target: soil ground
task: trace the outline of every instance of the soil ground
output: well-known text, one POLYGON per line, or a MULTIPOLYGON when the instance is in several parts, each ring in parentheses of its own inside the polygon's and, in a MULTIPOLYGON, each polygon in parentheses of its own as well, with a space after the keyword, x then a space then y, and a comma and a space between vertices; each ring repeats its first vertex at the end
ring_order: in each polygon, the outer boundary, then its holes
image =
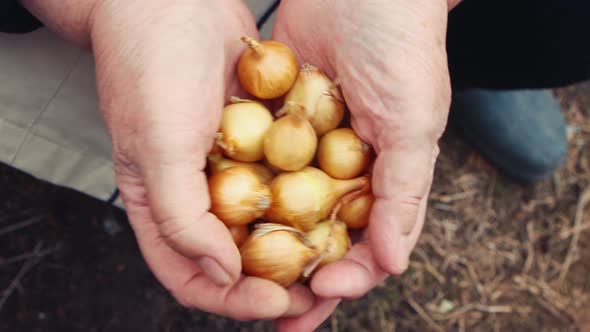
MULTIPOLYGON (((400 278, 392 278, 361 299, 343 303, 320 331, 590 331, 590 176, 590 83, 555 91, 562 103, 569 125, 570 150, 567 161, 553 178, 533 186, 520 186, 501 176, 451 131, 442 140, 442 155, 438 163, 426 228, 416 251, 409 271, 400 278)), ((124 214, 107 208, 105 204, 75 192, 47 184, 7 167, 0 167, 0 289, 12 289, 6 301, 0 300, 0 331, 257 331, 273 331, 270 322, 241 323, 201 312, 181 308, 155 280, 143 262, 124 214)))

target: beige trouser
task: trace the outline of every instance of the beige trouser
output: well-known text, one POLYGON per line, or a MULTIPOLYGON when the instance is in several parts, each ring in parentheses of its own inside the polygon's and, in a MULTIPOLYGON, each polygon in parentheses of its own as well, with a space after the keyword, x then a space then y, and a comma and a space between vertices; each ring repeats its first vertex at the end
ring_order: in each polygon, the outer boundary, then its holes
MULTIPOLYGON (((99 113, 95 87, 92 55, 62 41, 59 37, 43 28, 32 33, 24 35, 0 34, 0 161, 57 185, 69 187, 103 200, 108 199, 116 189, 111 158, 111 143, 99 113)), ((269 0, 245 0, 257 18, 263 14, 273 1, 269 0)), ((264 38, 269 38, 272 21, 272 16, 261 32, 264 38)), ((122 206, 119 199, 115 204, 122 206)))

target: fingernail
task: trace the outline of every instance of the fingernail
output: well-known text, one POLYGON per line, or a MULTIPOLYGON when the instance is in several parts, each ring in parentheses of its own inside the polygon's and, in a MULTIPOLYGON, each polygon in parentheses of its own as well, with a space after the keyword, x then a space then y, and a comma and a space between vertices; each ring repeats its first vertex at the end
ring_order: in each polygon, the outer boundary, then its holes
POLYGON ((220 286, 226 286, 232 283, 232 279, 229 274, 225 271, 217 261, 210 257, 205 256, 198 259, 197 263, 203 272, 211 281, 220 286))
POLYGON ((400 272, 400 274, 402 274, 408 269, 409 265, 409 256, 405 253, 401 254, 400 255, 398 264, 398 268, 400 272))
POLYGON ((403 274, 408 268, 409 266, 409 254, 404 243, 403 238, 400 242, 400 246, 398 248, 397 260, 396 265, 397 265, 396 269, 397 269, 399 275, 403 274))

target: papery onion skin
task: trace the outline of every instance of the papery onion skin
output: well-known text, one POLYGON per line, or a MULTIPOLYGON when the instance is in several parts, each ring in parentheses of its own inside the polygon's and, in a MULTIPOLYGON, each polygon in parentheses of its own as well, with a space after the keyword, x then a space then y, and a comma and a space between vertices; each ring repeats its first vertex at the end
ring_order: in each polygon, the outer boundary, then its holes
POLYGON ((221 125, 218 136, 218 140, 224 151, 227 156, 237 161, 252 162, 258 161, 264 159, 264 138, 274 119, 270 111, 260 103, 249 101, 241 101, 226 106, 223 113, 221 125))
POLYGON ((264 215, 270 204, 271 198, 269 187, 263 183, 258 175, 249 168, 239 166, 226 169, 210 177, 208 183, 211 202, 210 212, 214 214, 227 226, 238 226, 245 225, 264 215))
POLYGON ((347 231, 346 223, 336 220, 328 220, 318 223, 311 231, 306 234, 306 237, 321 254, 322 259, 316 268, 316 270, 326 265, 342 259, 348 251, 351 246, 351 241, 347 231))
POLYGON ((319 165, 322 170, 332 177, 338 179, 351 179, 357 177, 366 170, 370 160, 370 146, 362 141, 358 135, 351 128, 339 128, 329 132, 320 139, 317 156, 319 165))
POLYGON ((261 164, 253 162, 244 162, 236 161, 231 159, 225 158, 220 154, 210 154, 208 157, 208 166, 211 174, 215 174, 220 172, 228 168, 240 166, 249 168, 256 173, 264 184, 269 184, 274 176, 274 175, 268 168, 261 164))
POLYGON ((345 107, 342 96, 339 90, 332 81, 321 72, 318 68, 308 64, 305 64, 300 71, 294 85, 285 98, 285 102, 294 102, 304 107, 306 112, 306 116, 319 137, 330 131, 338 127, 344 117, 345 107))
POLYGON ((298 67, 298 63, 295 55, 289 47, 279 42, 270 40, 258 42, 248 37, 242 37, 242 41, 246 42, 249 46, 241 56, 238 63, 237 70, 239 80, 243 88, 249 93, 261 99, 272 99, 280 97, 286 94, 293 85, 297 77, 298 67))
POLYGON ((317 149, 318 139, 312 127, 302 114, 295 112, 286 115, 276 120, 269 129, 264 140, 264 153, 267 161, 273 166, 285 171, 297 171, 308 165, 313 159, 317 149))
POLYGON ((337 215, 337 218, 345 223, 349 229, 361 229, 367 227, 369 223, 371 212, 372 207, 375 200, 374 196, 370 193, 367 193, 343 205, 337 215))
POLYGON ((251 235, 241 247, 240 250, 242 262, 242 270, 247 275, 258 277, 273 281, 284 287, 288 287, 299 279, 306 265, 318 256, 317 251, 305 245, 300 238, 291 232, 285 231, 275 231, 259 237, 251 235))
POLYGON ((249 235, 248 227, 247 225, 244 225, 240 226, 232 226, 228 227, 228 229, 237 247, 239 247, 245 242, 249 235))
POLYGON ((272 199, 271 205, 265 214, 266 219, 272 222, 288 225, 306 231, 313 229, 316 223, 327 218, 339 200, 343 195, 366 185, 368 178, 364 177, 348 180, 338 180, 331 178, 321 170, 311 167, 307 167, 297 172, 283 173, 273 179, 270 186, 272 199))

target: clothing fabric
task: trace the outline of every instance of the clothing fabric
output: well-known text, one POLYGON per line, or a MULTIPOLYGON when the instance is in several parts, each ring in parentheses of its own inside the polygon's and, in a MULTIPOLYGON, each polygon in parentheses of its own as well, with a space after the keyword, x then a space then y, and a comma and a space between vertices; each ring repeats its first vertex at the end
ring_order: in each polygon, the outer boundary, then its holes
POLYGON ((552 88, 590 79, 590 1, 586 0, 464 0, 450 13, 449 20, 447 43, 450 70, 454 88, 482 88, 507 89, 552 88))
POLYGON ((27 33, 35 30, 42 26, 41 22, 32 15, 15 0, 2 0, 0 3, 0 32, 15 33, 27 33))

